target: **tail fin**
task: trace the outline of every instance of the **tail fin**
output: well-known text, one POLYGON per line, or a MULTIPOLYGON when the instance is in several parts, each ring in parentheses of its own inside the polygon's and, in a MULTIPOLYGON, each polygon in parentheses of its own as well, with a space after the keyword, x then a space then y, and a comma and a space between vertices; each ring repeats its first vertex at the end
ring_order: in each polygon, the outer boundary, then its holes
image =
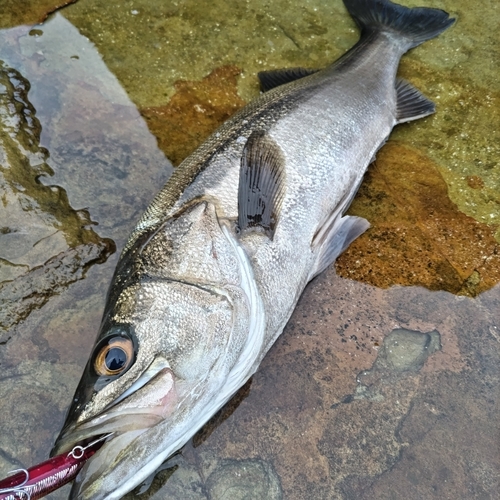
POLYGON ((393 3, 389 0, 344 0, 345 6, 361 29, 362 33, 374 31, 385 31, 392 32, 407 41, 406 51, 426 41, 435 37, 445 30, 454 23, 455 19, 449 17, 448 13, 439 9, 427 8, 409 8, 393 3))

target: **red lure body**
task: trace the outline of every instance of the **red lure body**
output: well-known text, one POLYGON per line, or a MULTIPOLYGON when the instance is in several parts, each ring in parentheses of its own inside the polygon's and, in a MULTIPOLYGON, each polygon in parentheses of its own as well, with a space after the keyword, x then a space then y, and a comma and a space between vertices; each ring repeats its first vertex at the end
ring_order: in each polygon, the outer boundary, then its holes
POLYGON ((26 469, 20 469, 12 472, 15 473, 0 481, 0 500, 36 500, 43 497, 53 491, 68 483, 74 479, 87 460, 104 444, 104 440, 101 439, 84 447, 78 446, 69 452, 54 457, 36 466, 26 469))

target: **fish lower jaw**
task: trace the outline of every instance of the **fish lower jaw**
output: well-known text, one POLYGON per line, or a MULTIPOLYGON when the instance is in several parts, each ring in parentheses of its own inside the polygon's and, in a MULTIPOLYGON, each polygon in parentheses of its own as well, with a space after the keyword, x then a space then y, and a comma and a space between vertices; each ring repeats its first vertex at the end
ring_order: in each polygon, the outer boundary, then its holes
POLYGON ((178 401, 178 397, 173 372, 168 368, 163 368, 146 384, 125 399, 120 398, 118 403, 110 406, 101 414, 81 424, 77 424, 63 435, 62 442, 77 441, 109 433, 117 435, 132 431, 147 430, 167 418, 174 410, 178 401))
MULTIPOLYGON (((87 500, 118 500, 128 493, 154 473, 168 458, 185 445, 234 394, 236 386, 243 385, 254 372, 253 366, 245 372, 231 371, 225 385, 216 393, 210 396, 206 394, 198 404, 192 408, 190 414, 197 418, 188 418, 184 424, 176 429, 162 426, 168 423, 168 419, 164 420, 157 425, 134 435, 132 431, 126 432, 124 438, 129 442, 120 448, 120 452, 128 446, 127 453, 128 455, 134 447, 141 448, 143 444, 157 439, 159 435, 170 435, 170 442, 139 469, 134 471, 125 481, 110 488, 90 483, 88 491, 82 489, 70 499, 87 500), (153 435, 147 436, 148 432, 153 432, 157 429, 163 427, 164 432, 156 432, 156 439, 153 435), (137 440, 137 445, 131 442, 137 440)), ((88 461, 93 462, 98 459, 107 464, 106 470, 114 469, 110 464, 113 460, 107 460, 99 457, 106 452, 110 455, 114 437, 101 450, 88 461)), ((106 477, 106 472, 102 472, 102 477, 106 477)), ((122 461, 125 456, 121 455, 122 461)))
MULTIPOLYGON (((253 373, 253 368, 243 373, 230 373, 225 385, 216 393, 210 396, 206 394, 190 411, 191 416, 196 414, 196 418, 188 418, 180 427, 168 427, 168 419, 163 419, 156 425, 141 431, 137 430, 130 430, 112 437, 88 462, 90 468, 100 473, 93 472, 99 478, 95 480, 92 473, 87 479, 81 477, 80 482, 81 486, 77 487, 75 482, 75 493, 69 498, 81 500, 119 500, 152 474, 172 455, 186 444, 192 437, 231 397, 235 391, 235 386, 244 384, 253 373), (164 447, 140 468, 134 471, 122 482, 112 486, 99 484, 114 468, 113 463, 126 461, 123 452, 127 448, 126 455, 130 454, 133 448, 141 449, 146 442, 158 441, 159 435, 168 435, 170 439, 168 445, 164 447), (160 428, 164 432, 156 432, 160 428), (148 432, 155 434, 148 436, 148 432), (113 449, 117 450, 115 455, 113 449), (137 444, 132 443, 137 440, 137 444)), ((78 477, 88 474, 86 465, 78 477)), ((123 479, 125 470, 118 474, 123 479)))

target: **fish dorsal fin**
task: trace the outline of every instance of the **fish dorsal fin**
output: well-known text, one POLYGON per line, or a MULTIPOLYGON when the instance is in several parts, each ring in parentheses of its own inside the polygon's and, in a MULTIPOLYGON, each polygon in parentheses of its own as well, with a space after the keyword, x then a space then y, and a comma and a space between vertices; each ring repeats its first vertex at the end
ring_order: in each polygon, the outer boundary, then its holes
POLYGON ((408 82, 402 79, 398 79, 396 83, 397 103, 397 113, 396 117, 399 123, 401 123, 417 119, 427 116, 435 112, 435 106, 433 102, 426 97, 416 88, 408 82))
POLYGON ((239 180, 238 201, 238 224, 241 232, 251 228, 264 230, 268 236, 272 239, 277 222, 284 194, 285 186, 284 157, 281 149, 277 143, 264 132, 254 131, 247 140, 242 156, 239 180))
POLYGON ((274 88, 297 80, 315 73, 320 70, 307 69, 299 67, 294 68, 282 69, 259 72, 258 77, 260 81, 261 89, 264 93, 274 88))

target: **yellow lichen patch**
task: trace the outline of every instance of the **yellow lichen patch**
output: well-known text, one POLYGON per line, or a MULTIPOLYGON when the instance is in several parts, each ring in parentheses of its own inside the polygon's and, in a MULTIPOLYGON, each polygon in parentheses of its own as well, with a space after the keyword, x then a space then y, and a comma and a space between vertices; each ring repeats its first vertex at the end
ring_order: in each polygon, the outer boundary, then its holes
POLYGON ((500 246, 494 238, 495 228, 478 222, 458 210, 448 197, 447 187, 435 164, 416 150, 397 142, 390 142, 379 154, 375 163, 371 166, 349 213, 367 218, 373 225, 365 234, 356 240, 337 262, 337 270, 342 276, 385 288, 394 285, 421 285, 433 290, 445 290, 457 294, 474 296, 490 288, 500 281, 500 246))
POLYGON ((0 29, 12 27, 25 24, 29 25, 41 23, 52 13, 60 8, 76 2, 78 0, 25 0, 21 1, 15 0, 0 0, 0 11, 2 14, 0 18, 0 29))
POLYGON ((176 93, 166 106, 146 107, 140 111, 147 121, 150 131, 158 138, 159 146, 172 162, 176 166, 199 145, 220 125, 245 104, 237 92, 237 78, 241 71, 233 66, 225 66, 216 69, 200 81, 187 81, 181 80, 175 83, 176 93))

